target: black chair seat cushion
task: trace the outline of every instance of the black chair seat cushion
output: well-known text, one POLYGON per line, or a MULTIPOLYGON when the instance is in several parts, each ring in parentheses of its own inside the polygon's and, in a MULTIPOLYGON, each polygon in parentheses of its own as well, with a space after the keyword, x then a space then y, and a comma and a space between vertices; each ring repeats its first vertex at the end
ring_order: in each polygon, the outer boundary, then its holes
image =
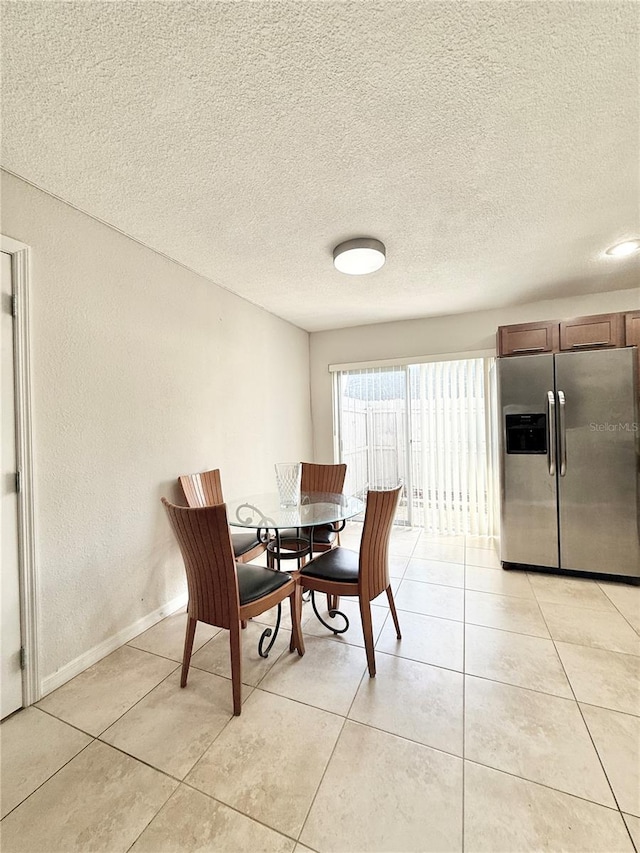
POLYGON ((255 532, 244 533, 232 534, 232 542, 235 558, 240 557, 252 550, 260 544, 261 544, 255 532))
MULTIPOLYGON (((330 544, 334 542, 337 534, 332 524, 328 524, 313 527, 313 544, 330 544)), ((293 528, 280 530, 280 536, 281 540, 299 538, 310 539, 311 528, 306 527, 299 530, 293 528)))
POLYGON ((357 584, 359 571, 359 554, 346 548, 339 547, 323 553, 306 564, 301 571, 301 576, 345 583, 352 583, 357 584))
POLYGON ((236 563, 240 604, 248 604, 273 592, 291 580, 291 576, 287 573, 266 568, 249 563, 245 564, 236 563))

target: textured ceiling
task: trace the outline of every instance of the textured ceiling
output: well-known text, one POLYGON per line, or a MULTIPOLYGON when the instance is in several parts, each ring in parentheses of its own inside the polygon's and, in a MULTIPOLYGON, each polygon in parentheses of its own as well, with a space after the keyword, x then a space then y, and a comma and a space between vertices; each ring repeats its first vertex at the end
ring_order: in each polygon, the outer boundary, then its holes
POLYGON ((308 331, 495 307, 539 299, 634 287, 639 281, 638 259, 602 259, 604 247, 639 233, 639 4, 610 2, 322 2, 315 0, 264 2, 47 2, 2 2, 3 166, 308 331), (375 236, 387 244, 388 264, 370 277, 348 277, 332 269, 332 246, 354 236, 375 236))

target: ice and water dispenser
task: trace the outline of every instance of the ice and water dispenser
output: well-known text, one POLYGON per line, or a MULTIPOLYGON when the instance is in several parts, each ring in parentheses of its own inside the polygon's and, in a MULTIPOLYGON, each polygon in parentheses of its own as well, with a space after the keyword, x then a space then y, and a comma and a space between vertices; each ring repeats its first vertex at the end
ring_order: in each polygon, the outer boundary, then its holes
POLYGON ((518 454, 531 455, 547 453, 547 414, 533 413, 524 414, 506 414, 506 454, 518 454))

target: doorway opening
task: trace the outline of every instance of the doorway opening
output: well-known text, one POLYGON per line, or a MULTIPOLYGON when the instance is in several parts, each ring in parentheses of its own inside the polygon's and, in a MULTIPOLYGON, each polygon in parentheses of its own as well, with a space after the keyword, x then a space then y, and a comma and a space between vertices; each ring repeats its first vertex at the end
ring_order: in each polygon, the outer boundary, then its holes
POLYGON ((31 400, 29 326, 29 248, 18 241, 2 236, 0 242, 2 257, 2 307, 0 343, 2 349, 1 402, 2 439, 1 444, 2 478, 1 493, 2 555, 2 681, 0 685, 1 717, 5 716, 40 699, 38 656, 37 584, 34 531, 33 474, 31 426, 31 400))

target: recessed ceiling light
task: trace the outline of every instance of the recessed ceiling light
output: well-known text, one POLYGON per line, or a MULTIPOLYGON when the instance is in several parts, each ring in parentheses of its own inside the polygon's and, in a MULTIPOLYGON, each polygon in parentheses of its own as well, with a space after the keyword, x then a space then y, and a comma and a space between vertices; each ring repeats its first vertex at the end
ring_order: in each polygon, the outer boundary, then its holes
POLYGON ((353 275, 361 275, 375 272, 384 265, 386 257, 386 251, 383 243, 373 238, 356 238, 342 243, 335 247, 333 254, 334 265, 338 271, 353 275))
POLYGON ((640 249, 640 239, 634 239, 625 241, 613 246, 606 250, 606 254, 616 257, 624 257, 632 254, 640 249))

